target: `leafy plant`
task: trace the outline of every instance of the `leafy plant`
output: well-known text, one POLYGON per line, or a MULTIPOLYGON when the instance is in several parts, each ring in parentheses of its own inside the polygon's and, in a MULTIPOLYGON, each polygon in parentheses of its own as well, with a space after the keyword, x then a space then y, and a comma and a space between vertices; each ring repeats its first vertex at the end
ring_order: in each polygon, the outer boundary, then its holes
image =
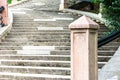
POLYGON ((11 4, 12 2, 12 0, 7 0, 8 4, 11 4))
POLYGON ((92 0, 93 3, 100 3, 100 1, 98 0, 92 0))
POLYGON ((118 0, 100 0, 101 2, 101 11, 102 15, 105 20, 106 25, 108 26, 111 31, 120 30, 120 12, 119 14, 120 10, 120 1, 118 0))

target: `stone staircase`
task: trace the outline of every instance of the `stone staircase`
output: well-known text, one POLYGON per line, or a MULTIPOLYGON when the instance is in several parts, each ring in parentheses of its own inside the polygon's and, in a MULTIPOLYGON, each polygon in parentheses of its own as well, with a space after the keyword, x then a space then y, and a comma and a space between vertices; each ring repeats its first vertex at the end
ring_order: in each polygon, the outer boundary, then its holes
MULTIPOLYGON (((0 77, 4 79, 1 80, 70 80, 70 30, 68 29, 68 25, 74 20, 80 16, 75 16, 71 14, 67 13, 53 12, 42 12, 45 14, 39 14, 44 17, 43 18, 35 20, 30 14, 20 14, 15 13, 14 16, 14 20, 13 27, 11 31, 6 38, 6 39, 1 42, 0 43, 0 64, 1 62, 0 69, 0 77), (49 17, 52 16, 53 18, 49 17)), ((111 42, 108 44, 99 48, 98 53, 98 65, 99 69, 102 68, 113 55, 120 44, 120 42, 115 42, 118 40, 111 42)), ((104 32, 108 31, 108 30, 103 24, 99 23, 101 25, 101 29, 99 31, 99 38, 102 37, 104 32)))

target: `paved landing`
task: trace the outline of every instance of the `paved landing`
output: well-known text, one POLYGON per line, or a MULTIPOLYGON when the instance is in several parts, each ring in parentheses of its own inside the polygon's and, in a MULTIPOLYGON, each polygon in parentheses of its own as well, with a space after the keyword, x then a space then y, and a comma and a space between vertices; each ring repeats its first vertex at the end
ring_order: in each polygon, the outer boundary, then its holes
POLYGON ((99 80, 120 80, 120 46, 118 50, 117 50, 115 54, 112 58, 102 69, 99 73, 99 80))

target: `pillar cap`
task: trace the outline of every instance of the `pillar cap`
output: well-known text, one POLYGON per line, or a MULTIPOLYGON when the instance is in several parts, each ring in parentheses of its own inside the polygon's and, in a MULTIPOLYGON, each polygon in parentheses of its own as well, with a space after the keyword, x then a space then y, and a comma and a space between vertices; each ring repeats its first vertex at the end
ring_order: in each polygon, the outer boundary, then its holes
POLYGON ((99 24, 98 24, 92 20, 88 17, 84 15, 84 16, 81 17, 76 20, 69 25, 69 28, 72 29, 89 29, 87 28, 94 29, 98 29, 99 28, 99 24))

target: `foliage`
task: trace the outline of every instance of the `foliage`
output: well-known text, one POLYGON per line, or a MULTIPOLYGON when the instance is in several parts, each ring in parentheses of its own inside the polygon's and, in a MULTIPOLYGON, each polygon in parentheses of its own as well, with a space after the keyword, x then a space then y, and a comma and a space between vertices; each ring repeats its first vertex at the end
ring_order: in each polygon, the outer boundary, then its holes
MULTIPOLYGON (((12 0, 7 0, 8 4, 12 4, 12 0)), ((18 0, 16 1, 20 1, 22 0, 18 0)))
POLYGON ((92 0, 93 3, 100 3, 100 1, 98 0, 92 0))
POLYGON ((69 0, 69 6, 76 4, 76 1, 78 0, 69 0))
POLYGON ((11 4, 12 2, 12 0, 7 0, 8 4, 11 4))
POLYGON ((101 0, 101 11, 102 15, 105 20, 106 25, 110 27, 109 28, 111 31, 120 30, 120 12, 119 14, 120 10, 120 1, 118 0, 101 0))

